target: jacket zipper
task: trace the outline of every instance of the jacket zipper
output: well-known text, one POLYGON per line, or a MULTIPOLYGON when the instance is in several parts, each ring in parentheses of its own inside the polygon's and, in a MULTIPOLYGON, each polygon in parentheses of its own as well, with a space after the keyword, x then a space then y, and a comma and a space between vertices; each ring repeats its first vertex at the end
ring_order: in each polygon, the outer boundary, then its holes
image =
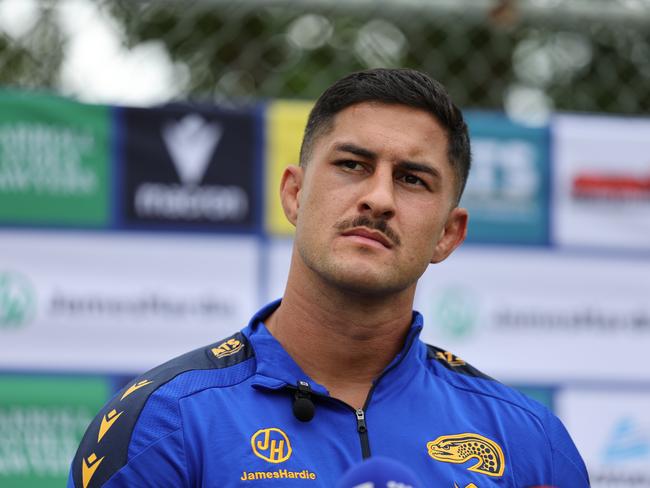
POLYGON ((384 371, 374 382, 374 383, 370 389, 363 408, 355 409, 355 411, 357 422, 357 431, 360 437, 362 454, 363 459, 367 459, 371 456, 370 443, 369 445, 368 431, 365 419, 365 411, 367 409, 376 386, 383 377, 390 371, 399 365, 409 351, 414 341, 415 336, 414 335, 404 347, 405 354, 401 357, 399 361, 390 368, 384 371))
POLYGON ((360 408, 355 410, 356 417, 357 421, 357 431, 359 435, 361 443, 362 456, 363 460, 369 458, 371 454, 365 419, 365 413, 363 409, 360 408))
MULTIPOLYGON (((398 366, 402 361, 406 354, 404 354, 400 360, 390 368, 383 372, 375 381, 369 392, 363 407, 356 409, 343 401, 332 397, 326 397, 317 393, 312 393, 310 394, 316 397, 321 397, 330 401, 335 401, 351 409, 355 412, 357 428, 361 444, 362 458, 365 459, 371 457, 371 453, 368 434, 368 431, 365 418, 365 410, 368 406, 374 390, 379 381, 390 371, 398 366)), ((415 335, 405 346, 404 350, 407 354, 412 345, 415 335)), ((297 389, 294 387, 288 387, 291 389, 297 389)))

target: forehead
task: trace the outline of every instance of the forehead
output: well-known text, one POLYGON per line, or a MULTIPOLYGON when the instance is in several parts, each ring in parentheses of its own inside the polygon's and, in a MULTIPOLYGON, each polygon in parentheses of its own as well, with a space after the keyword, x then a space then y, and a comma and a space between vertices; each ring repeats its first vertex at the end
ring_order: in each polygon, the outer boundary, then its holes
POLYGON ((343 140, 363 145, 370 145, 369 149, 376 151, 396 149, 409 154, 402 154, 410 157, 415 155, 434 157, 446 156, 447 144, 447 132, 436 119, 433 115, 421 109, 403 105, 374 102, 364 102, 347 107, 335 115, 329 128, 321 135, 316 143, 323 150, 330 150, 343 140))

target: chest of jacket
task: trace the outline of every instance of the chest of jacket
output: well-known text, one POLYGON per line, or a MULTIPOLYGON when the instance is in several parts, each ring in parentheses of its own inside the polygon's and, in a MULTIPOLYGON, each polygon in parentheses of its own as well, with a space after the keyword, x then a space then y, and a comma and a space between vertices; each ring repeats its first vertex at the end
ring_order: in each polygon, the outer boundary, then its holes
POLYGON ((541 479, 545 466, 535 464, 535 455, 531 452, 529 465, 515 470, 511 462, 510 449, 518 449, 517 445, 511 446, 497 426, 479 413, 475 417, 454 413, 454 405, 443 405, 431 400, 409 396, 410 402, 392 403, 388 397, 370 403, 363 413, 363 429, 360 429, 359 412, 336 400, 315 398, 315 416, 310 422, 301 422, 292 414, 292 395, 290 391, 265 391, 242 385, 228 391, 210 390, 181 401, 187 462, 193 486, 215 487, 254 486, 294 486, 333 487, 345 472, 362 461, 366 455, 388 456, 411 468, 428 486, 456 488, 522 487, 515 471, 530 471, 533 478, 541 479))

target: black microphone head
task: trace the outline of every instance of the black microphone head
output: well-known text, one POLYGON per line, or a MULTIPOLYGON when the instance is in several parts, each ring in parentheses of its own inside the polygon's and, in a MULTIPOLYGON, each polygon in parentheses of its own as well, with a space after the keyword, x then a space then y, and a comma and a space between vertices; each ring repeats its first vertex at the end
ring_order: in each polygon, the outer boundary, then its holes
POLYGON ((295 417, 299 420, 303 422, 308 422, 314 418, 315 412, 315 407, 311 399, 300 396, 297 396, 293 403, 293 413, 295 417))

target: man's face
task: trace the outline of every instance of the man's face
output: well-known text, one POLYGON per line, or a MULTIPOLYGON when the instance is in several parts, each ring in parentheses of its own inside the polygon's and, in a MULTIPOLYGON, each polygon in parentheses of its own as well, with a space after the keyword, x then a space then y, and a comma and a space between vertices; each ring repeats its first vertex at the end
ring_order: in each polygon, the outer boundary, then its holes
POLYGON ((455 208, 456 188, 455 176, 447 156, 447 134, 437 121, 425 111, 404 106, 378 103, 361 103, 346 108, 335 116, 331 130, 317 137, 313 144, 311 158, 304 168, 291 168, 285 171, 282 189, 283 204, 288 217, 296 226, 295 244, 301 260, 308 269, 327 282, 340 288, 362 294, 381 295, 402 291, 414 285, 429 263, 441 261, 464 240, 467 218, 466 210, 455 208))

